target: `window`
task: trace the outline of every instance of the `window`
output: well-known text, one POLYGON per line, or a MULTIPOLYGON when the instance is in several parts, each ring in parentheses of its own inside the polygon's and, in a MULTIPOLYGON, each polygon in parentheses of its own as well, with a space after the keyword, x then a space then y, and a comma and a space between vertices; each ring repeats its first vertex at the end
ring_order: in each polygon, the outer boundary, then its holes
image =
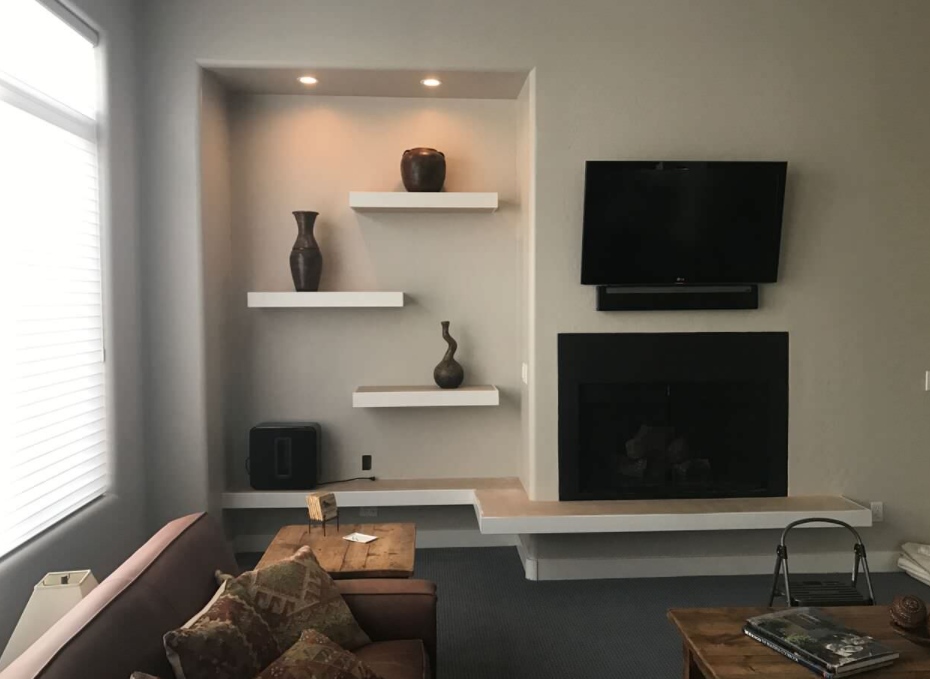
POLYGON ((96 130, 97 96, 96 38, 90 30, 60 7, 31 0, 0 0, 0 229, 4 238, 0 256, 0 527, 0 557, 103 494, 107 486, 107 444, 99 192, 96 130))

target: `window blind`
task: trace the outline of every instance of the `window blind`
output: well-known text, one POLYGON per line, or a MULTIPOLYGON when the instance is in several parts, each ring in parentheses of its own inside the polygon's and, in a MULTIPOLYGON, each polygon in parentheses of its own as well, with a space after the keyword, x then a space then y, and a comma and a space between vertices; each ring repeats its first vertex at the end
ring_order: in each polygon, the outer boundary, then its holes
POLYGON ((97 83, 94 43, 36 0, 1 0, 0 7, 0 219, 4 245, 0 258, 0 529, 0 555, 5 554, 103 494, 107 487, 107 431, 105 393, 104 318, 96 120, 97 83))

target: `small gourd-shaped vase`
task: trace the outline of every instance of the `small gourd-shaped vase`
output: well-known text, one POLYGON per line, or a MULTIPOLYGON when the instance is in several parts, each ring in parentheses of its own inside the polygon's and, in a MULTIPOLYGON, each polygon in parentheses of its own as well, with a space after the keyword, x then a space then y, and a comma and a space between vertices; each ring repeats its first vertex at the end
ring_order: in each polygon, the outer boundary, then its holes
POLYGON ((311 211, 293 211, 298 227, 298 234, 290 255, 290 266, 295 289, 299 292, 313 292, 318 291, 322 271, 323 259, 319 246, 314 236, 313 229, 318 213, 311 211))
POLYGON ((434 380, 439 387, 445 389, 454 389, 460 386, 464 379, 464 368, 454 359, 454 355, 457 349, 457 343, 449 333, 450 321, 441 321, 442 336, 448 344, 448 348, 443 359, 434 369, 434 380))

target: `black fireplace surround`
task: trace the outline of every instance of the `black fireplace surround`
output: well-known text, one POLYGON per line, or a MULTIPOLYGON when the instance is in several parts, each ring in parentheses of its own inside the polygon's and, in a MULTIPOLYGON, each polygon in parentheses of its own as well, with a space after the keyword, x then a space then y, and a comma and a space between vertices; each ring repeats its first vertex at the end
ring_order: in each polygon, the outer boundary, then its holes
POLYGON ((762 332, 758 333, 560 334, 558 340, 559 386, 559 470, 560 500, 756 497, 787 495, 788 376, 788 333, 762 332))

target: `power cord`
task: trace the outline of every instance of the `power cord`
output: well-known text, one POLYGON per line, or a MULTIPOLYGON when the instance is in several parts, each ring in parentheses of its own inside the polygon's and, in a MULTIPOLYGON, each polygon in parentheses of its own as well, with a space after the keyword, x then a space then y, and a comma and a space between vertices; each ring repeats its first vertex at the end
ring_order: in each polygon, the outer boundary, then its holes
POLYGON ((328 485, 332 484, 345 482, 359 480, 363 480, 376 481, 376 476, 364 476, 362 477, 356 477, 344 479, 327 481, 320 482, 318 485, 328 485))

